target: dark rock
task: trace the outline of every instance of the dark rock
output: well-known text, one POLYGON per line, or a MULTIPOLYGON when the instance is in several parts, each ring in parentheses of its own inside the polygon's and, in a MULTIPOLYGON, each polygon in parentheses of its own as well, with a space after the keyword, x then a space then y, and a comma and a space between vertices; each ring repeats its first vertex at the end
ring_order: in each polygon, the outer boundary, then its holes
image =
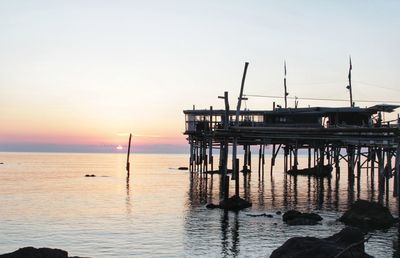
POLYGON ((263 214, 246 214, 247 216, 254 217, 264 217, 268 214, 264 213, 261 213, 263 214))
POLYGON ((290 210, 286 212, 285 212, 282 217, 283 221, 287 223, 289 225, 314 225, 319 224, 317 223, 323 219, 323 218, 317 214, 313 213, 302 213, 298 211, 294 210, 290 210))
POLYGON ((85 177, 96 177, 96 175, 92 174, 86 174, 85 177))
POLYGON ((333 168, 332 165, 325 165, 323 166, 318 166, 310 168, 300 169, 292 169, 287 171, 287 174, 296 176, 297 175, 307 176, 322 177, 331 177, 331 172, 333 168))
POLYGON ((179 167, 178 170, 188 170, 188 167, 179 167))
POLYGON ((211 204, 207 204, 206 207, 207 209, 211 209, 220 208, 220 205, 218 205, 210 203, 211 204))
POLYGON ((384 207, 376 202, 369 202, 365 200, 358 200, 353 204, 349 210, 345 212, 338 220, 348 225, 356 226, 366 230, 381 229, 386 229, 392 226, 395 222, 395 220, 391 214, 388 208, 384 207))
POLYGON ((281 211, 277 211, 276 214, 277 215, 281 215, 283 213, 281 211))
POLYGON ((68 254, 66 251, 58 249, 43 248, 25 247, 18 249, 18 250, 11 253, 0 255, 0 258, 68 258, 68 254))
POLYGON ((313 237, 295 237, 288 240, 281 246, 272 252, 270 258, 306 258, 310 257, 317 258, 333 258, 349 246, 356 243, 362 243, 355 246, 341 254, 340 258, 370 258, 371 256, 365 253, 363 244, 364 236, 360 229, 348 227, 338 233, 327 238, 321 239, 313 237))
POLYGON ((251 207, 252 205, 251 203, 235 195, 227 199, 220 202, 220 208, 221 208, 225 210, 239 211, 240 210, 251 207))
POLYGON ((285 212, 282 217, 283 221, 286 222, 289 220, 290 220, 300 217, 302 213, 298 211, 294 210, 290 210, 286 212, 285 212))
POLYGON ((2 162, 0 162, 0 165, 5 164, 2 162))
POLYGON ((318 224, 318 221, 313 219, 298 217, 300 218, 296 218, 286 221, 287 224, 292 226, 295 225, 314 225, 318 224))
POLYGON ((273 215, 264 213, 260 214, 246 214, 247 216, 254 217, 264 217, 273 218, 273 215))

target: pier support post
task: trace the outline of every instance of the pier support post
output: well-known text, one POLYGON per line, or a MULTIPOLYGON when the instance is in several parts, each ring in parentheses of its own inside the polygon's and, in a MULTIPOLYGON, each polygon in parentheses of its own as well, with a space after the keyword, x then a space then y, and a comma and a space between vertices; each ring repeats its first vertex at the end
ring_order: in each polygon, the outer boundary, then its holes
POLYGON ((262 146, 260 143, 259 149, 258 164, 258 177, 260 180, 261 176, 261 170, 262 154, 262 146))
POLYGON ((189 160, 189 168, 190 172, 193 172, 193 165, 194 159, 194 155, 193 140, 191 136, 189 136, 190 151, 189 160))
POLYGON ((264 180, 265 164, 265 149, 266 145, 264 143, 262 146, 262 180, 264 180))
POLYGON ((335 148, 334 155, 336 175, 336 177, 340 176, 340 157, 339 159, 341 149, 342 148, 339 147, 335 148))
POLYGON ((273 168, 275 164, 275 156, 276 158, 275 149, 275 144, 272 145, 272 151, 271 162, 270 175, 272 179, 273 169, 273 168))
POLYGON ((377 150, 378 168, 378 201, 379 203, 383 203, 383 195, 385 190, 384 171, 384 152, 382 148, 378 146, 377 150))
POLYGON ((357 149, 357 197, 359 200, 361 188, 361 157, 361 149, 360 145, 357 149))
POLYGON ((239 175, 240 177, 239 172, 239 159, 236 159, 235 162, 235 167, 234 171, 236 179, 235 177, 235 196, 239 197, 239 175))
MULTIPOLYGON (((394 188, 393 194, 396 198, 397 197, 400 195, 400 145, 399 142, 396 151, 395 165, 394 174, 394 185, 393 190, 394 188)), ((400 202, 400 198, 398 198, 399 200, 400 202)), ((400 208, 400 205, 399 206, 400 208)))
POLYGON ((288 168, 288 154, 289 150, 288 146, 285 146, 284 149, 284 172, 286 175, 288 168))
POLYGON ((295 146, 294 153, 293 152, 294 156, 294 162, 293 169, 297 170, 298 166, 298 149, 297 142, 295 146))
POLYGON ((348 165, 348 177, 353 183, 354 177, 354 169, 355 163, 354 156, 354 147, 350 145, 347 147, 348 165))
POLYGON ((388 149, 387 152, 387 159, 385 171, 385 175, 386 189, 386 200, 388 205, 389 199, 389 188, 390 188, 389 184, 389 180, 392 174, 392 155, 393 155, 390 149, 388 149))

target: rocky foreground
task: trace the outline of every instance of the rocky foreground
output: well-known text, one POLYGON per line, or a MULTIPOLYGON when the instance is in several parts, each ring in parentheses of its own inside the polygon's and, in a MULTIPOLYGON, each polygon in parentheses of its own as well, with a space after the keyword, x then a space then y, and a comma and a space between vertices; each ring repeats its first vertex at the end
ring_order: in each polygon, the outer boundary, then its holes
POLYGON ((342 215, 339 220, 347 225, 356 226, 361 228, 366 231, 378 229, 386 229, 392 226, 396 221, 396 220, 391 214, 388 208, 381 205, 375 202, 371 202, 364 200, 357 200, 351 207, 351 208, 342 215))
POLYGON ((0 258, 85 258, 83 257, 76 257, 78 256, 70 257, 68 256, 68 252, 60 249, 43 248, 25 247, 17 250, 11 253, 4 254, 0 255, 0 258))
POLYGON ((364 252, 364 234, 360 229, 352 227, 346 227, 338 233, 327 238, 305 237, 295 237, 288 240, 271 254, 270 258, 304 258, 308 257, 319 258, 332 258, 336 257, 345 258, 369 258, 373 257, 364 252))

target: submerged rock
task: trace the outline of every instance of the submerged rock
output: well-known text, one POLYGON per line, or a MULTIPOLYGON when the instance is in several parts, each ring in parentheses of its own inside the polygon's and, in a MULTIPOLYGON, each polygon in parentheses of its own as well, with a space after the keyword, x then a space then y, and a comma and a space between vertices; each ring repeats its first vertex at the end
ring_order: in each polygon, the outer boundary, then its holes
POLYGON ((388 208, 381 205, 375 202, 371 202, 364 200, 358 200, 353 204, 349 210, 345 212, 338 220, 348 225, 360 227, 366 230, 381 229, 385 229, 391 227, 395 223, 395 219, 391 214, 388 208))
POLYGON ((260 214, 246 214, 247 216, 254 217, 264 217, 273 218, 273 215, 264 213, 260 214))
POLYGON ((217 206, 217 204, 213 204, 211 203, 206 205, 206 208, 211 209, 220 208, 225 210, 238 211, 252 206, 253 205, 249 202, 237 196, 232 196, 232 197, 226 200, 222 200, 217 206))
POLYGON ((178 170, 188 170, 188 167, 179 167, 178 170))
POLYGON ((304 258, 308 257, 319 258, 327 258, 332 257, 332 258, 341 253, 340 258, 370 258, 371 256, 365 253, 363 239, 364 241, 364 236, 361 230, 357 228, 347 227, 337 233, 327 238, 303 237, 295 237, 288 240, 281 246, 272 252, 270 258, 304 258), (345 251, 346 248, 354 244, 354 246, 345 251))
POLYGON ((323 166, 316 166, 311 168, 299 169, 292 169, 287 171, 287 174, 296 176, 297 175, 307 176, 322 177, 331 177, 331 173, 333 168, 332 165, 325 165, 323 166))
POLYGON ((40 248, 29 247, 25 247, 17 250, 11 253, 0 255, 0 258, 68 258, 68 253, 65 251, 60 249, 40 248))
POLYGON ((252 206, 252 203, 249 202, 235 195, 231 197, 226 200, 221 201, 219 205, 221 209, 227 210, 238 211, 243 209, 248 208, 252 206))
POLYGON ((282 217, 283 221, 285 222, 289 225, 315 225, 324 218, 315 213, 304 213, 294 210, 290 210, 286 212, 285 212, 282 217))
POLYGON ((207 209, 211 209, 220 208, 220 205, 218 205, 210 203, 211 204, 207 204, 206 207, 207 209))
POLYGON ((96 175, 92 174, 86 174, 85 177, 96 177, 96 175))

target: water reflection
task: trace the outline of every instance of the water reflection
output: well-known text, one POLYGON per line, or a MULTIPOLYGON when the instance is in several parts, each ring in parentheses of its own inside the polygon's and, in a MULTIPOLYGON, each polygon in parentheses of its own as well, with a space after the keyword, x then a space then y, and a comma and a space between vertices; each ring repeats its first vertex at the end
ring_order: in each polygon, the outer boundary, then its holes
MULTIPOLYGON (((258 178, 257 174, 247 173, 241 173, 241 178, 242 182, 240 190, 241 197, 253 203, 253 207, 260 209, 295 209, 300 208, 310 210, 314 209, 321 210, 326 209, 336 211, 342 211, 346 209, 358 199, 366 199, 372 201, 378 201, 395 211, 397 197, 391 198, 392 191, 385 191, 385 194, 380 193, 376 196, 374 187, 376 179, 367 176, 358 178, 350 176, 346 177, 343 182, 338 172, 330 177, 322 177, 318 178, 307 176, 294 176, 281 172, 277 171, 267 180, 262 180, 262 174, 258 178), (251 180, 254 175, 256 180, 251 180)), ((223 196, 221 189, 221 175, 208 175, 205 173, 190 173, 190 181, 188 194, 189 205, 195 207, 209 203, 218 203, 223 196)), ((230 196, 234 191, 234 184, 232 180, 230 186, 230 196)))
POLYGON ((131 196, 130 181, 130 177, 128 172, 126 179, 126 201, 125 199, 126 207, 126 211, 127 217, 131 217, 132 211, 131 196))
MULTIPOLYGON (((209 175, 208 179, 201 173, 190 173, 190 186, 188 192, 188 210, 185 217, 185 235, 187 252, 196 255, 208 255, 207 250, 200 250, 196 241, 200 238, 207 243, 199 244, 219 251, 218 256, 227 257, 233 257, 241 255, 246 252, 246 246, 249 236, 262 234, 272 231, 281 224, 280 218, 274 215, 274 223, 265 219, 248 217, 247 213, 258 214, 262 213, 273 214, 277 211, 286 211, 290 209, 296 209, 302 211, 309 211, 318 210, 322 213, 331 216, 327 221, 335 221, 358 198, 378 201, 374 186, 378 179, 364 174, 359 178, 347 177, 346 170, 342 170, 342 178, 338 171, 328 178, 320 178, 288 175, 277 169, 272 176, 268 175, 263 179, 262 174, 253 173, 241 173, 241 183, 240 196, 253 203, 252 208, 238 213, 224 211, 217 209, 208 211, 205 207, 206 203, 218 203, 222 196, 220 175, 209 175), (261 232, 256 231, 262 228, 261 232), (215 240, 215 233, 218 237, 215 240), (253 229, 249 233, 249 228, 253 229)), ((386 194, 384 205, 388 206, 393 214, 397 217, 398 211, 397 198, 389 198, 386 194)), ((324 222, 323 226, 331 232, 337 230, 337 225, 324 222)), ((230 197, 234 191, 234 183, 230 183, 230 197)), ((281 242, 285 241, 284 236, 279 236, 281 242)))
POLYGON ((238 212, 233 212, 221 211, 221 217, 220 221, 221 225, 221 255, 224 257, 237 257, 240 251, 239 227, 238 212), (233 221, 230 221, 230 217, 233 217, 233 221), (229 235, 230 237, 232 239, 229 239, 229 235))

